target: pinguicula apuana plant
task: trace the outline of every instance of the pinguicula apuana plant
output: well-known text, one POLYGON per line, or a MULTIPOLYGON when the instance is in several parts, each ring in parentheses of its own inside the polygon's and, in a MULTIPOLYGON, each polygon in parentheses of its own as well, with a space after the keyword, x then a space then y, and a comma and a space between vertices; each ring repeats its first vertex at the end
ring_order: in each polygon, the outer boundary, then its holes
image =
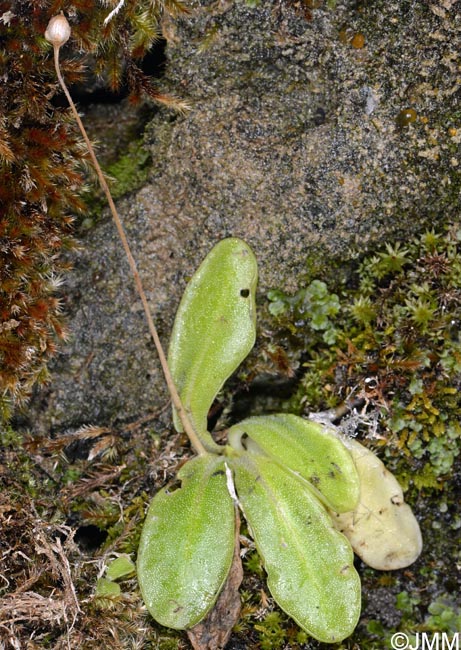
MULTIPOLYGON (((186 630, 202 620, 213 607, 230 569, 234 550, 234 507, 239 506, 263 561, 271 594, 280 607, 314 638, 331 644, 351 635, 360 616, 360 580, 353 563, 353 549, 372 567, 385 570, 401 568, 413 562, 421 551, 420 529, 410 507, 404 503, 400 485, 375 455, 359 443, 342 435, 334 426, 286 414, 250 417, 228 429, 226 446, 217 445, 206 428, 208 411, 219 389, 253 347, 255 336, 255 293, 257 270, 254 254, 243 241, 231 237, 216 244, 189 283, 177 313, 167 361, 185 409, 205 451, 184 465, 178 474, 179 486, 163 488, 153 499, 143 528, 138 558, 138 577, 146 607, 160 624, 186 630)), ((181 430, 181 422, 175 418, 177 430, 181 430)))
POLYGON ((360 580, 353 563, 353 549, 371 566, 381 569, 401 568, 413 562, 421 551, 421 536, 415 517, 404 501, 399 484, 374 455, 355 441, 345 438, 331 425, 284 414, 250 417, 228 429, 226 445, 218 445, 207 430, 207 414, 222 385, 251 351, 256 337, 256 304, 257 262, 251 249, 241 239, 229 238, 218 243, 208 254, 186 288, 176 316, 167 359, 163 351, 131 252, 119 217, 93 151, 59 70, 59 47, 70 35, 63 15, 51 20, 46 36, 54 44, 57 73, 88 146, 129 261, 172 398, 174 426, 187 434, 197 455, 182 466, 175 483, 159 491, 151 502, 142 531, 137 563, 138 580, 146 607, 158 623, 175 629, 190 629, 204 619, 214 606, 232 567, 236 542, 237 508, 242 512, 266 570, 268 587, 279 606, 316 640, 329 643, 341 641, 352 633, 360 616, 361 600, 360 580))

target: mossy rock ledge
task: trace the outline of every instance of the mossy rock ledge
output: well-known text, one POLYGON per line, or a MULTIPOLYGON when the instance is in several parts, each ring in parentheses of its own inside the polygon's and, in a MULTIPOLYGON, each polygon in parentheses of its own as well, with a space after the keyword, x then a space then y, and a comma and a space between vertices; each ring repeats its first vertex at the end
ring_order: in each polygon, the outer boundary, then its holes
MULTIPOLYGON (((461 14, 455 0, 364 2, 353 0, 190 1, 190 14, 164 25, 169 37, 161 89, 190 103, 191 110, 178 116, 163 108, 154 114, 137 149, 138 123, 123 104, 83 109, 91 137, 102 141, 103 165, 119 181, 115 195, 163 343, 167 346, 176 310, 186 283, 214 243, 227 236, 241 237, 254 249, 259 268, 257 345, 241 375, 263 381, 264 351, 281 330, 268 311, 267 290, 274 288, 293 293, 319 276, 353 277, 339 270, 387 242, 415 250, 409 242, 432 227, 442 234, 444 223, 459 224, 461 14)), ((0 646, 36 648, 147 648, 183 650, 190 647, 185 635, 159 626, 146 613, 132 569, 150 496, 172 480, 191 449, 186 438, 173 432, 168 395, 131 275, 109 214, 97 194, 77 227, 82 249, 72 254, 74 270, 66 277, 61 296, 72 334, 52 364, 52 383, 38 391, 10 428, 0 429, 0 529, 5 549, 7 583, 0 594, 0 646)), ((362 614, 356 632, 340 645, 323 645, 309 638, 275 607, 269 596, 260 559, 254 551, 246 554, 242 613, 227 650, 319 650, 320 646, 340 650, 390 648, 395 631, 408 633, 411 647, 416 647, 415 632, 454 634, 461 629, 460 589, 461 457, 453 455, 446 436, 434 434, 435 452, 422 458, 383 444, 378 452, 400 479, 406 472, 407 498, 419 520, 425 545, 419 559, 405 570, 380 573, 355 560, 362 582, 362 614), (433 457, 448 467, 439 485, 415 484, 416 471, 433 457)), ((283 397, 274 382, 259 403, 246 388, 252 416, 283 397)), ((309 347, 309 332, 300 351, 284 333, 281 343, 290 371, 309 347)), ((453 349, 460 324, 458 293, 453 296, 453 349)), ((450 417, 461 385, 452 371, 450 417)), ((305 414, 313 404, 311 397, 303 407, 305 414)))

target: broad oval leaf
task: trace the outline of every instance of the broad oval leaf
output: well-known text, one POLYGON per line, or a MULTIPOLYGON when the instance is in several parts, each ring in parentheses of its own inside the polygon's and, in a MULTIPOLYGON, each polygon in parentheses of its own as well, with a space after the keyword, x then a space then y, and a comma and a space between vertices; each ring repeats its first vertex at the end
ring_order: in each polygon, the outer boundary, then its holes
POLYGON ((360 579, 354 568, 352 550, 346 538, 335 530, 328 514, 316 497, 291 473, 287 472, 265 456, 247 453, 231 461, 235 472, 235 481, 240 504, 267 572, 270 592, 280 607, 314 638, 327 643, 339 642, 353 632, 360 614, 360 579))
MULTIPOLYGON (((198 435, 204 434, 207 429, 207 413, 216 395, 224 383, 248 354, 254 345, 256 332, 255 317, 255 292, 257 280, 257 265, 255 257, 246 243, 236 238, 230 238, 221 241, 211 250, 194 275, 186 288, 177 313, 170 342, 168 361, 171 372, 184 406, 190 416, 198 435)), ((174 419, 176 430, 183 430, 175 412, 174 419)))
POLYGON ((360 501, 354 511, 341 514, 333 513, 333 524, 348 538, 354 550, 367 565, 379 570, 391 570, 403 568, 414 562, 422 551, 422 538, 418 523, 410 507, 404 502, 403 493, 398 481, 375 454, 353 439, 345 438, 344 443, 348 447, 356 465, 360 479, 361 490, 360 501))
POLYGON ((229 444, 237 449, 241 449, 244 433, 254 440, 263 451, 280 464, 299 474, 315 488, 320 499, 330 508, 338 512, 346 512, 354 509, 358 502, 360 491, 359 478, 353 461, 350 454, 336 434, 326 426, 289 414, 277 414, 268 416, 251 417, 232 427, 228 433, 229 444))
POLYGON ((155 620, 165 626, 178 629, 189 628, 199 622, 213 606, 226 579, 232 562, 234 543, 234 506, 226 485, 224 458, 211 455, 205 455, 191 460, 182 467, 178 474, 182 486, 172 491, 165 487, 152 499, 143 528, 139 547, 137 564, 138 578, 145 605, 155 620))

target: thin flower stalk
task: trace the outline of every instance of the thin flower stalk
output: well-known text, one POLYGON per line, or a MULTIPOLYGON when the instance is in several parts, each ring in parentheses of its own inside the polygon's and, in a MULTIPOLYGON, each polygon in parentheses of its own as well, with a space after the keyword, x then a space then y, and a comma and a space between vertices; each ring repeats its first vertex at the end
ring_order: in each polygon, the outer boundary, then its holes
POLYGON ((118 213, 109 188, 87 133, 62 75, 59 60, 60 47, 67 41, 70 35, 70 28, 64 15, 60 14, 51 19, 45 35, 54 48, 54 61, 57 78, 67 99, 71 109, 85 142, 101 186, 107 199, 112 216, 132 273, 137 291, 141 300, 147 321, 150 333, 154 342, 172 401, 177 411, 185 432, 196 452, 200 455, 207 454, 206 450, 190 421, 182 402, 169 369, 165 353, 152 317, 147 299, 139 273, 121 220, 118 213))

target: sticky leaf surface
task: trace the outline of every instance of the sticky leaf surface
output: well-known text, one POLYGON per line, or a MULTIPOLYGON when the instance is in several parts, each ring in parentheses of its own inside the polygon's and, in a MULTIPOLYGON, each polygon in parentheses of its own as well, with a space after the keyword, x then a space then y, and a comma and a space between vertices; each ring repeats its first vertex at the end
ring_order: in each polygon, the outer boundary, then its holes
MULTIPOLYGON (((207 256, 187 286, 176 316, 169 348, 168 362, 182 401, 198 433, 206 432, 208 411, 216 395, 225 381, 230 376, 253 347, 255 339, 255 291, 257 279, 257 263, 251 250, 241 239, 229 238, 218 243, 207 256)), ((182 430, 176 414, 174 414, 176 430, 182 430)))
POLYGON ((232 427, 229 431, 229 444, 238 449, 244 442, 241 437, 245 434, 255 441, 272 459, 302 476, 321 494, 322 499, 328 507, 338 512, 344 512, 354 509, 358 502, 360 489, 358 474, 350 454, 340 439, 325 426, 293 415, 285 414, 249 418, 232 427))
POLYGON ((172 628, 183 629, 193 626, 205 616, 214 604, 228 574, 232 562, 234 543, 234 506, 227 489, 224 460, 216 456, 208 455, 192 459, 177 473, 182 486, 171 491, 166 488, 159 492, 152 501, 143 527, 139 549, 137 566, 139 583, 144 601, 153 618, 161 624, 172 628))
POLYGON ((422 540, 419 525, 411 509, 404 501, 402 489, 396 479, 375 454, 353 439, 344 439, 355 462, 360 477, 361 491, 359 504, 353 512, 333 515, 334 525, 347 536, 354 550, 367 565, 380 570, 391 570, 403 568, 414 562, 422 550, 422 540))
POLYGON ((266 457, 247 453, 234 462, 235 481, 240 503, 268 575, 268 587, 279 606, 305 630, 318 640, 329 643, 338 642, 351 634, 357 623, 360 611, 360 580, 354 568, 352 550, 346 538, 335 530, 328 514, 316 497, 292 474, 287 472, 266 457))

